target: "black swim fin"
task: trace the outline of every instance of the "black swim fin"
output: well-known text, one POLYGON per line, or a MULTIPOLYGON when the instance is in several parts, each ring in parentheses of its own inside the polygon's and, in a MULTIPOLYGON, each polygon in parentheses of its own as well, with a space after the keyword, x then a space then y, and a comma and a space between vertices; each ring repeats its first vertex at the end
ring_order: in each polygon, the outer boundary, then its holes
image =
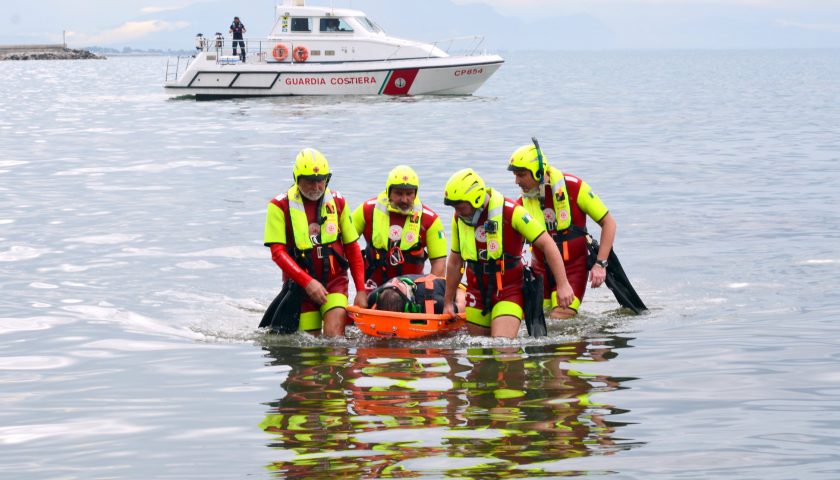
POLYGON ((263 316, 259 325, 259 328, 264 328, 270 326, 273 318, 275 314, 276 310, 286 294, 288 293, 284 284, 284 287, 267 308, 263 316))
POLYGON ((303 289, 290 279, 285 282, 281 291, 267 309, 260 323, 260 327, 269 327, 272 333, 290 334, 295 332, 299 329, 300 309, 305 293, 303 289))
POLYGON ((525 324, 529 335, 535 337, 547 336, 547 329, 543 307, 543 277, 535 275, 531 267, 525 267, 523 271, 523 290, 524 302, 523 315, 525 324))
MULTIPOLYGON (((607 262, 606 277, 605 284, 613 293, 616 299, 621 306, 632 310, 637 314, 648 309, 647 308, 631 284, 613 248, 610 252, 607 262)), ((596 259, 599 245, 598 242, 590 237, 589 249, 588 268, 591 269, 596 259)))
POLYGON ((620 305, 632 310, 637 314, 648 309, 639 296, 630 282, 614 250, 612 250, 608 258, 607 277, 606 284, 613 292, 620 305))

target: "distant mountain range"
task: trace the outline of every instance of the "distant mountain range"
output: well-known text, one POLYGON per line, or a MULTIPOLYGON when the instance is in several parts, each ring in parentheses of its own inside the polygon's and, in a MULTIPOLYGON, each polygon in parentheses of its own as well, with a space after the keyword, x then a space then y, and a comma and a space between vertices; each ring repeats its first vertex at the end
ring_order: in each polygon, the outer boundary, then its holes
MULTIPOLYGON (((751 48, 840 47, 840 18, 819 18, 819 12, 782 19, 778 10, 751 8, 742 2, 726 3, 694 3, 693 11, 676 3, 637 2, 602 18, 591 15, 559 15, 548 10, 542 15, 527 19, 505 16, 483 4, 458 5, 451 0, 332 0, 313 0, 306 3, 362 10, 391 35, 430 42, 459 36, 482 35, 486 38, 482 48, 497 52, 512 50, 564 50, 642 48, 751 48), (657 18, 662 8, 684 10, 680 16, 657 18)), ((196 32, 211 36, 218 31, 227 35, 229 23, 236 14, 248 28, 247 37, 264 37, 274 24, 274 6, 283 0, 240 1, 222 0, 196 3, 180 9, 144 8, 141 14, 137 2, 130 2, 135 7, 99 0, 83 0, 92 4, 102 3, 106 8, 85 8, 91 15, 61 15, 59 3, 46 15, 28 3, 11 4, 8 28, 0 30, 0 43, 61 43, 60 31, 65 30, 80 32, 67 40, 72 47, 131 48, 145 50, 190 50, 196 32)))
MULTIPOLYGON (((611 32, 592 17, 582 15, 568 17, 539 19, 529 22, 501 15, 486 5, 457 5, 449 0, 432 0, 406 2, 390 0, 352 1, 352 8, 363 11, 391 35, 405 38, 432 42, 462 36, 482 35, 485 39, 483 47, 493 50, 539 50, 608 48, 614 44, 611 32)), ((189 28, 157 32, 145 39, 139 39, 131 43, 132 48, 155 49, 186 48, 192 45, 192 37, 199 32, 209 36, 222 31, 226 36, 233 16, 239 16, 248 29, 246 37, 264 37, 274 25, 274 12, 270 2, 258 6, 251 2, 235 3, 230 0, 192 5, 183 9, 146 14, 131 20, 138 22, 156 20, 170 23, 189 22, 189 28)), ((348 1, 335 0, 332 4, 337 8, 348 8, 348 1)), ((329 5, 328 1, 306 2, 313 5, 329 5)))

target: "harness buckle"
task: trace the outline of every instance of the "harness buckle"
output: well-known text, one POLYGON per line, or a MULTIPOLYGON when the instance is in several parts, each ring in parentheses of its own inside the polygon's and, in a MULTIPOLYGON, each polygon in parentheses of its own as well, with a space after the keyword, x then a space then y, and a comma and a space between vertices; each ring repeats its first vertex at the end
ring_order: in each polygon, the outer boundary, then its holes
POLYGON ((323 246, 319 245, 318 245, 316 246, 315 247, 315 256, 320 259, 323 259, 323 246))

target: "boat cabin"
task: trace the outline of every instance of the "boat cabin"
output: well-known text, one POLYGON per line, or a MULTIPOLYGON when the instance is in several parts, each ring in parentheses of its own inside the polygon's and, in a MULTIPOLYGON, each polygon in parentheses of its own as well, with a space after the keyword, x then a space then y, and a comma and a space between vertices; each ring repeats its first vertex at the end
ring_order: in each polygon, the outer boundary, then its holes
POLYGON ((307 61, 312 62, 332 62, 388 60, 436 57, 445 57, 449 55, 433 45, 388 36, 381 27, 371 20, 361 11, 328 7, 305 6, 305 0, 284 0, 284 4, 276 6, 275 13, 277 20, 268 37, 269 48, 273 53, 265 59, 269 62, 307 61))

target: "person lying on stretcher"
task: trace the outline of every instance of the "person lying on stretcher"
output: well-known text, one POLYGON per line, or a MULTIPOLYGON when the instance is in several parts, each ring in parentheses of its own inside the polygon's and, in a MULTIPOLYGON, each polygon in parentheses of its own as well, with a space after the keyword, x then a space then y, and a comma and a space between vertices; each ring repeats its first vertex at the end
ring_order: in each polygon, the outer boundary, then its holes
MULTIPOLYGON (((413 313, 429 313, 442 314, 444 305, 445 278, 432 275, 402 275, 388 280, 368 295, 368 304, 371 308, 386 311, 413 313), (428 312, 427 306, 432 301, 434 305, 434 312, 428 312)), ((456 313, 465 311, 466 301, 463 285, 457 290, 454 304, 456 313)))

